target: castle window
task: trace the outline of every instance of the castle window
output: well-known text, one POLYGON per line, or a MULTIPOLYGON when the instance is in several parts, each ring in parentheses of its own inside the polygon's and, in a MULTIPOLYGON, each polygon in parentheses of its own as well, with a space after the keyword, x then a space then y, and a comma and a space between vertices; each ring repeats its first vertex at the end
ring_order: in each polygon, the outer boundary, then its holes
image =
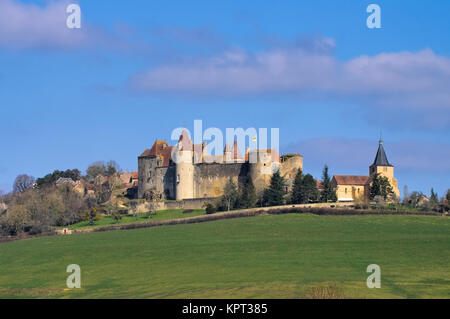
POLYGON ((345 188, 345 193, 347 193, 347 188, 345 188))
POLYGON ((178 173, 177 176, 176 182, 179 183, 180 181, 180 176, 178 173))

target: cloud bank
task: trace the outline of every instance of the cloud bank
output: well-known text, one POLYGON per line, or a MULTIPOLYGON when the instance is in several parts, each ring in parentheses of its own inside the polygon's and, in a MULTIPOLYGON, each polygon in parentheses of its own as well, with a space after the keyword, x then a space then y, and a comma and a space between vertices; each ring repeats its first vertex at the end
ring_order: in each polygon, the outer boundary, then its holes
POLYGON ((416 118, 420 125, 450 128, 450 58, 437 55, 430 48, 417 52, 405 52, 383 53, 372 56, 363 55, 346 61, 339 60, 333 54, 334 41, 330 39, 323 39, 308 48, 298 47, 271 49, 256 53, 250 53, 243 50, 229 50, 218 55, 174 65, 163 65, 135 75, 131 80, 131 86, 138 91, 149 92, 203 95, 230 96, 287 94, 316 99, 336 99, 358 104, 369 108, 403 112, 416 118))

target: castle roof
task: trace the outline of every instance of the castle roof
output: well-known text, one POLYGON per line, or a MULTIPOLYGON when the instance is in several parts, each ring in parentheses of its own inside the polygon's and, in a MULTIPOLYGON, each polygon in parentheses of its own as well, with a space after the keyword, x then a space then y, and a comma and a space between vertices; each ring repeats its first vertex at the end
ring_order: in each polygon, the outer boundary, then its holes
POLYGON ((165 167, 169 166, 170 161, 172 153, 173 146, 168 146, 167 142, 163 141, 160 141, 156 140, 151 149, 148 149, 143 152, 139 157, 154 157, 159 156, 163 161, 161 165, 161 167, 165 167))
POLYGON ((192 150, 193 148, 192 142, 188 135, 187 131, 184 129, 181 134, 179 139, 180 149, 181 150, 192 150))
POLYGON ((233 158, 234 159, 243 159, 243 158, 239 150, 238 145, 236 139, 233 144, 233 146, 231 150, 233 158))
POLYGON ((224 153, 226 153, 231 152, 230 147, 228 142, 226 142, 224 149, 224 153))
POLYGON ((383 142, 380 138, 378 150, 374 161, 372 165, 375 166, 394 166, 389 163, 385 152, 383 146, 383 142))
POLYGON ((333 178, 336 181, 337 185, 365 185, 369 183, 370 176, 347 175, 334 175, 333 178))

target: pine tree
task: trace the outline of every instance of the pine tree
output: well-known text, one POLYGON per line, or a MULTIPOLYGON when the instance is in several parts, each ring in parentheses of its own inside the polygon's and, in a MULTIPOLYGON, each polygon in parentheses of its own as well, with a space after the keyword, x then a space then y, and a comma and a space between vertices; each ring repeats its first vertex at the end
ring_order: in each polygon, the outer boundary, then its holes
POLYGON ((329 201, 333 202, 337 201, 337 197, 335 189, 332 187, 330 178, 328 172, 328 167, 329 166, 325 165, 323 171, 322 177, 322 181, 323 189, 320 195, 320 201, 325 203, 329 201))
POLYGON ((257 200, 255 189, 252 179, 250 175, 251 174, 247 174, 245 182, 242 186, 240 193, 239 203, 239 207, 244 208, 250 208, 255 207, 257 200))
POLYGON ((384 198, 386 200, 393 194, 393 190, 387 177, 383 176, 379 174, 375 174, 372 178, 370 187, 369 192, 370 199, 373 200, 376 196, 380 196, 384 198))
POLYGON ((274 206, 281 205, 284 203, 284 197, 285 193, 284 189, 285 185, 285 181, 283 177, 281 176, 279 170, 277 170, 272 176, 269 188, 265 190, 265 201, 266 205, 270 206, 274 206))
POLYGON ((319 197, 319 192, 318 190, 316 181, 312 175, 308 174, 306 174, 303 178, 302 183, 303 203, 307 203, 314 202, 318 201, 319 197))
POLYGON ((297 204, 302 203, 302 183, 303 177, 302 170, 300 169, 298 169, 298 171, 296 175, 294 180, 292 189, 291 194, 291 201, 293 204, 297 204))
POLYGON ((430 201, 434 203, 437 203, 438 201, 438 196, 436 192, 435 193, 433 188, 431 188, 430 201))

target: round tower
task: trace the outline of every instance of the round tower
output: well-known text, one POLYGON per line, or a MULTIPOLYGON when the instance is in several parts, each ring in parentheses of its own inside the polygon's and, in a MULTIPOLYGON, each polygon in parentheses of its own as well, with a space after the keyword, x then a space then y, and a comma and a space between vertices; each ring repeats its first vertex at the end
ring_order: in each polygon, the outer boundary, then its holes
POLYGON ((272 161, 271 154, 266 151, 256 150, 252 150, 248 152, 249 173, 251 177, 257 194, 261 194, 266 187, 270 184, 270 180, 274 169, 272 161))
POLYGON ((176 171, 176 200, 180 200, 194 198, 194 171, 193 158, 192 143, 188 136, 186 131, 183 131, 181 136, 177 145, 177 150, 175 155, 176 171))

